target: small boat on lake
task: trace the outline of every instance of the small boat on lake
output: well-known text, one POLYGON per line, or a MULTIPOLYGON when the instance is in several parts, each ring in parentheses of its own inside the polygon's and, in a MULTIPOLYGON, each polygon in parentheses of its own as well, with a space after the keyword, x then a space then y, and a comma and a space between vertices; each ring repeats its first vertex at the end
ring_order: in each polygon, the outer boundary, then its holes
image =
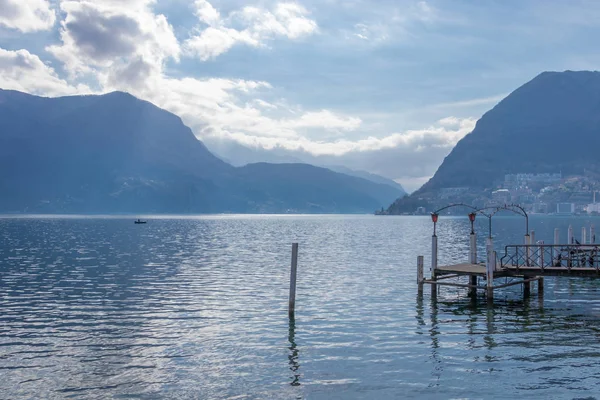
POLYGON ((139 219, 137 220, 135 220, 134 223, 137 224, 146 224, 147 222, 148 221, 143 221, 139 219))

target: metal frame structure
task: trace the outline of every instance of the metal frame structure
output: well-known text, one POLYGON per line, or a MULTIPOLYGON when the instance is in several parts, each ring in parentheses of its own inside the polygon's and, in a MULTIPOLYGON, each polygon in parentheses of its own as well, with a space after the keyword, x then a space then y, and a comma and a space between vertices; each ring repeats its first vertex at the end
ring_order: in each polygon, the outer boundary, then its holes
POLYGON ((492 218, 498 213, 502 211, 509 211, 524 217, 526 222, 525 227, 526 231, 525 235, 529 236, 529 216, 523 207, 517 204, 508 204, 484 207, 479 209, 470 205, 462 203, 454 203, 436 210, 430 214, 434 225, 434 229, 433 236, 436 236, 436 226, 440 213, 441 212, 447 209, 455 207, 464 207, 469 208, 474 211, 468 215, 471 222, 471 233, 474 233, 474 229, 473 224, 475 220, 475 215, 480 214, 488 218, 488 237, 492 239, 492 218))

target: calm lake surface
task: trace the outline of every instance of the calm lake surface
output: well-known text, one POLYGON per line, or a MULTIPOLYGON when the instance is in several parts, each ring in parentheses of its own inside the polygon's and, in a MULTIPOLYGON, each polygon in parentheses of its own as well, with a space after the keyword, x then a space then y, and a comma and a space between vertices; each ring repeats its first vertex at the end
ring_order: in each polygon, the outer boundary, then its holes
MULTIPOLYGON (((282 399, 533 398, 557 399, 600 398, 600 279, 546 278, 544 300, 538 299, 534 285, 531 298, 524 300, 519 286, 497 291, 493 308, 488 307, 483 296, 473 303, 462 289, 442 288, 436 302, 432 300, 427 286, 422 300, 417 297, 416 258, 422 254, 429 269, 432 226, 429 217, 327 216, 248 216, 148 217, 147 225, 133 225, 133 217, 0 217, 0 398, 79 398, 282 399), (287 315, 291 243, 300 242, 296 319, 290 322, 287 315)), ((467 260, 469 224, 467 218, 439 218, 440 263, 467 260)), ((529 222, 538 240, 552 243, 554 227, 560 227, 563 241, 571 223, 578 238, 582 227, 595 222, 600 233, 600 219, 533 216, 529 222)), ((502 244, 522 243, 525 227, 523 218, 493 217, 496 248, 503 255, 502 244)), ((481 259, 488 220, 477 220, 481 259)))

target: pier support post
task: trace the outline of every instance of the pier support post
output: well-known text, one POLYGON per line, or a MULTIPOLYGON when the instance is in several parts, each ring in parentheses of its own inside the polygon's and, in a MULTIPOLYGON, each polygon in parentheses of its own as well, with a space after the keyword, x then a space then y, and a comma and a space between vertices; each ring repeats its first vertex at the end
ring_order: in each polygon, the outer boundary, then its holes
POLYGON ((544 277, 540 276, 538 279, 538 296, 543 296, 544 292, 544 277))
POLYGON ((569 225, 568 230, 568 244, 573 244, 574 242, 573 229, 572 225, 569 225))
POLYGON ((531 252, 530 248, 531 242, 531 237, 529 233, 526 233, 525 237, 524 235, 524 244, 526 245, 525 256, 525 264, 526 266, 530 266, 530 262, 531 252))
MULTIPOLYGON (((472 286, 476 286, 477 284, 477 276, 475 275, 469 275, 469 284, 472 286)), ((477 293, 477 289, 474 287, 469 287, 468 292, 468 296, 471 297, 476 297, 477 293)))
POLYGON ((581 244, 587 244, 587 230, 585 226, 583 226, 581 230, 581 244))
MULTIPOLYGON (((526 298, 530 296, 531 288, 531 282, 529 281, 523 283, 523 292, 524 298, 526 298)), ((531 277, 525 276, 524 279, 528 279, 531 277)))
POLYGON ((593 224, 590 227, 590 244, 595 244, 595 228, 593 224))
MULTIPOLYGON (((555 228, 554 233, 554 244, 555 246, 560 244, 560 232, 559 228, 555 228)), ((559 249, 556 247, 555 247, 553 252, 555 253, 552 255, 553 259, 552 265, 554 266, 558 257, 559 253, 559 249)))
POLYGON ((471 232, 470 237, 470 263, 473 264, 477 264, 477 253, 476 234, 471 232))
POLYGON ((529 238, 530 244, 529 242, 530 246, 527 250, 528 252, 528 259, 531 265, 535 265, 536 261, 534 254, 535 247, 531 247, 535 245, 536 245, 535 236, 535 231, 531 229, 530 236, 530 240, 529 238))
POLYGON ((289 304, 289 318, 293 319, 295 315, 295 307, 296 285, 297 269, 298 247, 298 243, 292 243, 292 251, 291 270, 290 281, 289 304))
POLYGON ((423 293, 424 270, 424 257, 422 256, 418 256, 417 263, 417 275, 418 291, 418 295, 422 295, 423 293))
MULTIPOLYGON (((434 233, 432 236, 432 248, 431 271, 431 280, 436 282, 437 277, 436 273, 438 262, 438 252, 437 237, 434 233)), ((433 298, 437 295, 437 285, 432 283, 431 288, 431 292, 433 298)))
POLYGON ((486 273, 486 286, 487 288, 486 293, 488 298, 488 302, 493 299, 493 277, 496 264, 494 249, 493 245, 493 241, 491 237, 488 237, 486 245, 487 252, 486 273))

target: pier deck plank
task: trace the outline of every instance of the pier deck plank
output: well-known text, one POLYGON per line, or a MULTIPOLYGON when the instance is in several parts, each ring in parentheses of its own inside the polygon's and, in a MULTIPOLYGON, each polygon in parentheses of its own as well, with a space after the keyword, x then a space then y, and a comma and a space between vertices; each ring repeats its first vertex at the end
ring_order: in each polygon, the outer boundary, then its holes
MULTIPOLYGON (((594 268, 586 268, 574 267, 570 268, 562 267, 547 267, 543 269, 536 266, 527 267, 505 266, 505 268, 494 270, 494 278, 498 278, 508 276, 567 276, 590 277, 600 277, 600 271, 594 268)), ((436 275, 446 275, 450 274, 461 275, 469 275, 486 276, 486 268, 485 264, 478 264, 463 263, 459 264, 438 266, 436 269, 436 275)))
POLYGON ((436 269, 436 273, 441 274, 449 274, 472 275, 477 275, 486 276, 486 268, 484 264, 461 263, 461 264, 438 266, 436 269))
POLYGON ((539 276, 567 276, 590 277, 600 277, 600 271, 594 268, 586 268, 574 267, 570 268, 562 267, 547 267, 543 269, 535 266, 531 267, 526 267, 506 266, 505 271, 510 274, 519 276, 523 275, 532 276, 534 275, 539 276))

